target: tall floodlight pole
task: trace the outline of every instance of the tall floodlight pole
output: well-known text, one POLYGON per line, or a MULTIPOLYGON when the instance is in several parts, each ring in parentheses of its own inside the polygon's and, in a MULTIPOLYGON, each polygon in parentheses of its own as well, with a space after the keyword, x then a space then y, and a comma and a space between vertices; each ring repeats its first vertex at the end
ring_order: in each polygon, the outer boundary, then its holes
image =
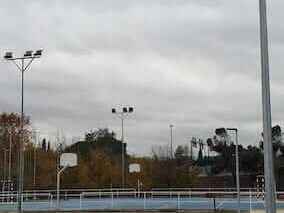
POLYGON ((235 148, 236 164, 236 176, 237 192, 237 199, 238 203, 237 207, 238 213, 240 213, 240 185, 239 168, 239 159, 238 142, 238 129, 236 128, 227 128, 227 130, 232 131, 236 132, 235 133, 235 144, 236 148, 235 148))
POLYGON ((170 158, 173 159, 173 125, 171 124, 169 125, 170 129, 170 158))
POLYGON ((260 28, 260 39, 261 61, 261 66, 262 88, 262 102, 263 124, 263 128, 264 150, 264 163, 265 181, 266 195, 265 193, 266 211, 268 213, 276 213, 275 192, 275 188, 274 169, 272 147, 271 119, 271 112, 270 91, 269 68, 268 38, 267 24, 266 5, 266 0, 259 0, 259 6, 260 28))
POLYGON ((11 165, 12 161, 11 163, 12 153, 12 148, 13 132, 13 127, 10 127, 9 142, 9 160, 8 164, 9 162, 8 169, 8 179, 10 185, 11 179, 11 165))
POLYGON ((37 146, 35 142, 34 149, 34 158, 33 173, 33 183, 35 189, 36 181, 36 152, 37 146))
POLYGON ((33 131, 33 135, 34 149, 34 153, 33 160, 34 158, 33 165, 33 185, 35 190, 36 180, 36 157, 37 141, 37 133, 36 131, 37 130, 33 131))
POLYGON ((133 112, 133 107, 124 107, 123 106, 122 111, 117 112, 115 108, 112 108, 112 113, 116 115, 117 115, 117 117, 121 119, 121 134, 122 152, 122 172, 121 170, 122 176, 122 188, 124 188, 125 184, 125 161, 124 157, 125 153, 124 154, 125 149, 124 142, 124 120, 129 114, 133 112))
POLYGON ((6 165, 7 159, 6 155, 7 157, 6 152, 10 151, 8 149, 4 148, 2 149, 4 154, 4 160, 3 158, 4 163, 3 161, 4 166, 3 170, 4 176, 4 183, 6 180, 7 172, 6 165))
POLYGON ((23 184, 24 168, 24 73, 33 61, 35 59, 40 58, 42 54, 42 50, 36 50, 35 52, 31 51, 26 51, 26 52, 23 57, 18 57, 14 58, 12 52, 6 52, 4 59, 9 60, 7 61, 12 61, 20 71, 21 73, 21 80, 22 78, 21 85, 21 112, 20 133, 20 142, 19 151, 20 155, 19 162, 19 171, 18 178, 19 176, 18 185, 18 210, 19 212, 23 211, 22 198, 23 187, 24 183, 23 184), (20 63, 17 62, 19 61, 20 63))

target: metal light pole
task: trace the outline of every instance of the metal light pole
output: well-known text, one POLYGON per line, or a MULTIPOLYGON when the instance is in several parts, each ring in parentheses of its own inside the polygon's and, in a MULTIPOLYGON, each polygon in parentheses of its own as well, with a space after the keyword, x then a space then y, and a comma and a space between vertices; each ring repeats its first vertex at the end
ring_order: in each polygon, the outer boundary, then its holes
POLYGON ((272 147, 272 143, 271 120, 271 112, 270 91, 269 68, 268 38, 267 24, 266 5, 266 0, 259 0, 259 7, 260 29, 260 39, 261 61, 261 65, 262 87, 262 102, 263 124, 263 128, 264 150, 264 161, 265 181, 266 195, 265 193, 266 211, 268 213, 276 213, 275 190, 276 192, 275 186, 274 169, 272 147))
POLYGON ((172 160, 173 158, 173 140, 172 142, 173 134, 173 125, 171 124, 169 125, 170 129, 170 156, 172 160))
POLYGON ((18 192, 18 210, 19 212, 23 211, 22 200, 23 185, 24 185, 23 181, 24 173, 24 125, 24 73, 33 61, 35 59, 40 58, 42 54, 42 50, 36 50, 35 52, 31 51, 26 51, 26 52, 23 57, 20 57, 14 58, 12 52, 6 52, 4 59, 9 60, 7 61, 12 61, 20 71, 21 73, 21 80, 22 78, 21 85, 21 112, 20 133, 20 145, 19 149, 20 153, 19 166, 19 171, 18 192), (17 61, 21 62, 18 65, 17 61), (27 61, 27 63, 24 62, 27 61))
POLYGON ((6 178, 7 172, 6 166, 7 162, 6 164, 7 160, 7 157, 6 152, 10 150, 7 149, 5 148, 2 149, 4 153, 3 165, 4 164, 3 172, 4 176, 4 183, 6 180, 6 178))
POLYGON ((37 159, 36 154, 36 147, 37 149, 36 145, 35 143, 34 152, 34 158, 33 173, 33 184, 35 189, 36 181, 36 157, 37 159))
POLYGON ((11 181, 11 163, 12 151, 12 147, 11 149, 12 145, 12 127, 10 128, 9 143, 9 158, 8 173, 8 179, 10 183, 11 181))
POLYGON ((239 169, 239 159, 238 142, 238 129, 236 128, 227 128, 227 130, 231 131, 235 131, 235 143, 236 149, 235 149, 236 165, 236 176, 237 192, 237 196, 238 206, 237 204, 238 213, 240 213, 240 186, 239 169))
POLYGON ((112 113, 116 115, 117 115, 117 117, 121 119, 121 129, 122 133, 121 134, 122 152, 122 184, 122 188, 124 188, 125 184, 125 169, 124 148, 125 148, 124 143, 124 120, 129 114, 133 112, 133 107, 124 107, 123 106, 122 111, 117 112, 115 108, 112 108, 112 113))
POLYGON ((34 158, 33 167, 33 182, 34 188, 35 190, 36 180, 36 152, 38 139, 37 132, 35 131, 33 132, 34 148, 34 155, 33 160, 34 158))

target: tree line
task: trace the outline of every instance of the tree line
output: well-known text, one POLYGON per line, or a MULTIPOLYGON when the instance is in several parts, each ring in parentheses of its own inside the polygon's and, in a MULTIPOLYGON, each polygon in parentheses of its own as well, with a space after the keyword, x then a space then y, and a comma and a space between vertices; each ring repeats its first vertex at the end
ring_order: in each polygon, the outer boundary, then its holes
MULTIPOLYGON (((52 142, 42 138, 40 146, 34 142, 34 136, 31 127, 31 122, 29 117, 25 117, 25 128, 24 137, 25 149, 24 153, 25 159, 25 165, 24 182, 25 189, 55 189, 56 185, 56 175, 59 168, 59 156, 64 152, 70 152, 77 153, 78 157, 78 166, 64 171, 62 175, 62 188, 116 188, 121 187, 121 156, 122 142, 117 138, 115 133, 110 131, 106 128, 86 132, 83 140, 68 146, 64 145, 64 137, 57 136, 58 142, 55 149, 50 147, 52 142)), ((124 145, 125 161, 126 165, 125 174, 127 187, 137 188, 137 178, 141 181, 141 189, 146 190, 153 188, 175 188, 200 186, 198 176, 204 167, 210 167, 212 176, 223 171, 231 172, 233 175, 235 171, 234 153, 236 147, 226 132, 220 134, 215 134, 212 138, 208 138, 204 144, 199 141, 199 150, 197 158, 193 158, 192 153, 192 148, 187 145, 177 147, 174 153, 174 158, 170 157, 168 147, 164 146, 153 146, 151 157, 138 157, 127 155, 126 143, 124 145), (141 167, 141 172, 137 173, 128 173, 128 165, 132 163, 139 163, 141 167), (212 156, 204 155, 202 151, 205 145, 210 150, 218 154, 212 156)), ((0 116, 0 148, 4 156, 5 150, 9 150, 11 144, 12 153, 11 158, 11 180, 17 184, 19 149, 19 138, 20 118, 18 114, 12 113, 2 113, 0 116)), ((240 164, 241 172, 253 174, 263 174, 263 163, 262 142, 259 147, 250 145, 247 147, 239 146, 240 164)), ((275 155, 276 172, 281 168, 283 156, 283 145, 281 141, 281 129, 279 125, 272 128, 273 144, 275 155)), ((2 180, 8 177, 8 164, 9 160, 6 154, 6 159, 0 161, 1 175, 2 180)))

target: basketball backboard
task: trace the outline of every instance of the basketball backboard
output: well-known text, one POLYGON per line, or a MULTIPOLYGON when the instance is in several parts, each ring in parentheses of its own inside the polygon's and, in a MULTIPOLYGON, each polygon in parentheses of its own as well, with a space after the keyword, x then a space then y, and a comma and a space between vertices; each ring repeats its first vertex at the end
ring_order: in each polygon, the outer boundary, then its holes
POLYGON ((136 163, 132 163, 134 164, 130 164, 129 167, 129 171, 130 173, 137 172, 137 173, 140 172, 140 164, 136 163))
POLYGON ((67 167, 65 166, 72 167, 77 166, 77 155, 73 153, 63 153, 60 157, 60 166, 67 167))

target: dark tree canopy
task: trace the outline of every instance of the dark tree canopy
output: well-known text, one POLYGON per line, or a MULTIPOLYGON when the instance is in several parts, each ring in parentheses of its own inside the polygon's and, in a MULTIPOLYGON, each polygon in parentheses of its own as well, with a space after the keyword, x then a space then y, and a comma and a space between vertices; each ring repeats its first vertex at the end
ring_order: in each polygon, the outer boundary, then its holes
MULTIPOLYGON (((271 130, 272 136, 272 141, 273 151, 276 153, 280 148, 280 150, 283 154, 283 147, 284 145, 281 140, 282 133, 281 128, 279 125, 274 125, 276 126, 273 126, 271 130)), ((261 148, 259 149, 263 149, 264 147, 263 141, 260 141, 259 147, 261 148)), ((263 133, 261 133, 261 134, 263 138, 263 133)))
POLYGON ((45 137, 42 141, 42 150, 46 150, 47 149, 47 145, 45 137))
MULTIPOLYGON (((96 150, 102 150, 102 151, 107 153, 111 158, 114 158, 121 155, 122 144, 121 141, 116 139, 114 133, 109 131, 107 128, 103 128, 105 129, 100 129, 93 131, 91 131, 85 134, 85 139, 84 141, 80 141, 66 148, 65 152, 74 152, 79 153, 82 158, 87 159, 88 159, 91 153, 96 150)), ((124 152, 126 156, 126 144, 124 144, 124 152)))

